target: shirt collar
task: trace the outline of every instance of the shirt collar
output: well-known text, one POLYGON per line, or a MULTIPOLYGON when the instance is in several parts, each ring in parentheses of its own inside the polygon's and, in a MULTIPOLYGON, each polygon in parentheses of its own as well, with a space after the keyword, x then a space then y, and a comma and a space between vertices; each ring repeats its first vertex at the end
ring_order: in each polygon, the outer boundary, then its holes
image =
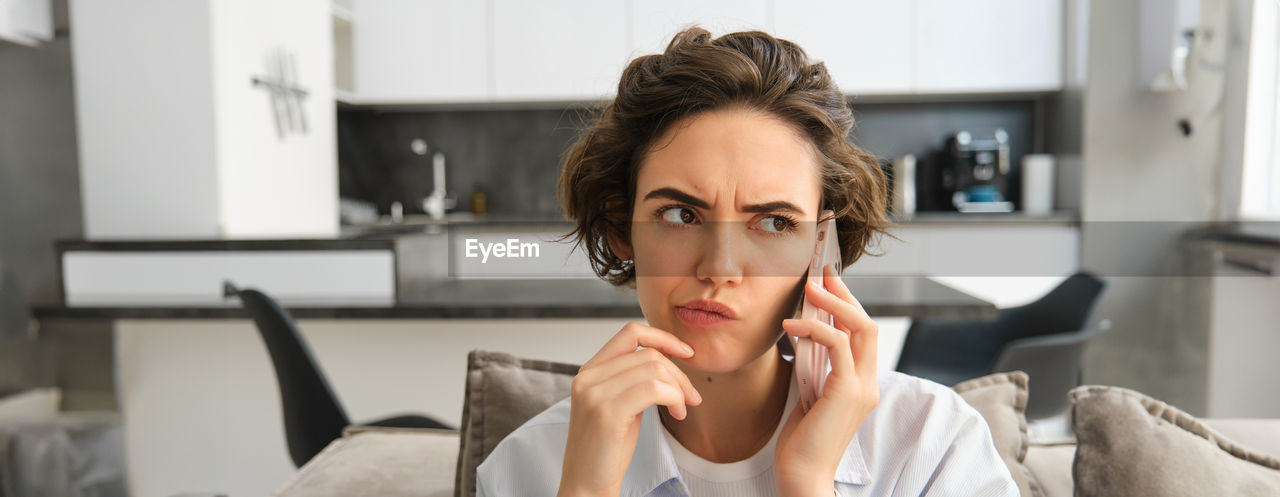
POLYGON ((843 455, 835 475, 835 481, 846 484, 859 485, 865 485, 871 483, 871 476, 864 459, 863 454, 861 436, 863 430, 859 429, 843 455))
MULTIPOLYGON (((651 406, 643 412, 635 450, 630 464, 622 482, 620 497, 641 497, 649 494, 659 487, 665 485, 683 486, 673 454, 663 434, 658 410, 662 406, 651 406)), ((855 485, 865 485, 871 483, 871 477, 863 456, 861 436, 861 428, 846 449, 837 468, 834 481, 841 483, 855 485)), ((792 388, 796 388, 793 377, 792 388)), ((681 492, 687 495, 687 489, 681 492)))
POLYGON ((635 450, 631 462, 624 476, 619 497, 639 497, 650 494, 656 488, 673 480, 679 481, 679 471, 671 451, 662 434, 663 429, 657 410, 660 406, 651 406, 643 412, 635 450))

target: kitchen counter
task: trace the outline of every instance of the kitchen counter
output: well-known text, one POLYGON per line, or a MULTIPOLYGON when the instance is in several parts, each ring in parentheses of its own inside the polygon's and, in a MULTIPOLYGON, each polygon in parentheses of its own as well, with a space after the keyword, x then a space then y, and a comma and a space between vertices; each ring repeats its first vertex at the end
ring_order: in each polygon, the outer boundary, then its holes
MULTIPOLYGON (((413 232, 425 230, 433 226, 492 226, 515 225, 562 226, 567 232, 573 225, 570 221, 554 216, 490 216, 484 217, 460 216, 442 221, 434 221, 420 217, 413 217, 410 222, 399 224, 390 223, 384 224, 343 226, 344 230, 352 236, 358 236, 362 233, 374 233, 382 231, 413 232)), ((891 217, 890 222, 899 225, 949 223, 1002 223, 1079 224, 1079 215, 1072 211, 1059 211, 1044 215, 1030 215, 1020 211, 1005 213, 965 213, 941 211, 916 212, 911 218, 891 217)))
POLYGON ((1280 221, 1235 221, 1233 222, 1221 222, 1205 223, 1201 226, 1188 230, 1184 236, 1186 241, 1214 242, 1261 247, 1280 248, 1280 221))
MULTIPOLYGON (((551 263, 534 267, 544 274, 523 274, 515 271, 482 273, 480 265, 458 258, 455 236, 423 236, 445 234, 457 229, 467 233, 569 232, 571 224, 561 219, 494 216, 475 220, 456 216, 439 225, 416 218, 404 225, 344 226, 339 236, 327 239, 245 240, 166 240, 60 241, 57 245, 60 261, 68 253, 138 256, 143 264, 156 259, 151 254, 176 257, 192 254, 185 266, 194 272, 204 271, 200 257, 239 257, 245 253, 273 261, 253 269, 227 270, 230 277, 175 281, 174 287, 205 292, 184 302, 184 294, 141 288, 119 299, 96 295, 33 307, 36 318, 165 319, 243 319, 247 314, 216 292, 224 279, 251 287, 268 270, 301 260, 296 254, 345 254, 355 257, 379 257, 373 266, 357 266, 339 276, 327 266, 282 272, 264 288, 286 287, 302 297, 271 291, 297 318, 379 319, 640 317, 641 313, 633 291, 617 289, 591 276, 588 268, 561 268, 551 263), (361 288, 376 288, 376 296, 364 298, 361 288), (371 272, 367 267, 386 268, 371 272)), ((1080 221, 1074 213, 1062 212, 1049 216, 1030 216, 1017 212, 980 214, 918 213, 914 218, 893 220, 910 243, 886 246, 888 256, 863 258, 844 278, 872 316, 903 316, 919 319, 991 319, 998 313, 993 304, 918 274, 959 275, 1026 275, 1069 274, 1074 264, 1074 237, 1080 221), (1011 253, 1055 254, 1063 252, 1063 262, 1049 267, 1021 264, 1011 253), (1002 250, 963 251, 974 245, 970 238, 988 239, 994 235, 1005 241, 1002 250), (948 247, 947 251, 926 252, 917 247, 948 247)), ((132 274, 165 270, 140 265, 132 274)), ((545 250, 569 250, 552 243, 545 250)), ((559 252, 545 256, 558 261, 559 252)), ((106 283, 130 280, 116 277, 106 283)))
MULTIPOLYGON (((566 233, 572 229, 572 223, 561 218, 548 216, 491 216, 479 218, 460 216, 441 221, 433 221, 415 218, 409 222, 342 226, 338 236, 329 238, 199 240, 63 240, 56 243, 57 250, 127 251, 294 250, 332 249, 337 250, 393 248, 397 239, 401 237, 443 233, 451 227, 464 228, 505 227, 510 226, 561 229, 566 233)), ((909 218, 892 218, 891 222, 900 226, 923 225, 1032 224, 1080 225, 1079 217, 1075 212, 1062 211, 1043 216, 1032 216, 1021 212, 993 213, 920 212, 909 218)))
MULTIPOLYGON (((281 302, 295 318, 390 319, 479 318, 545 318, 638 317, 642 315, 633 290, 615 288, 602 280, 582 279, 469 279, 404 286, 395 304, 381 305, 320 304, 313 302, 281 302)), ((843 279, 871 316, 907 316, 915 319, 974 320, 993 319, 998 311, 993 304, 925 277, 869 277, 847 276, 843 279)), ((36 305, 32 311, 37 319, 80 318, 105 319, 244 319, 248 314, 229 301, 225 307, 198 306, 69 307, 62 305, 36 305)))

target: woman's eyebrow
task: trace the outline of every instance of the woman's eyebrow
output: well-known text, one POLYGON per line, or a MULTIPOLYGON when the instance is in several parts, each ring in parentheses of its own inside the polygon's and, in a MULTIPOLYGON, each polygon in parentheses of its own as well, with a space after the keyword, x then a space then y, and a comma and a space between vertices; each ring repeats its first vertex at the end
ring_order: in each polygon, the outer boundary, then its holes
MULTIPOLYGON (((654 198, 665 198, 690 205, 699 208, 705 209, 710 206, 704 201, 692 195, 672 187, 663 187, 651 191, 644 196, 643 200, 648 200, 654 198)), ((804 211, 793 203, 786 201, 773 201, 745 206, 742 211, 752 213, 766 213, 782 211, 794 213, 798 215, 805 215, 804 211)))

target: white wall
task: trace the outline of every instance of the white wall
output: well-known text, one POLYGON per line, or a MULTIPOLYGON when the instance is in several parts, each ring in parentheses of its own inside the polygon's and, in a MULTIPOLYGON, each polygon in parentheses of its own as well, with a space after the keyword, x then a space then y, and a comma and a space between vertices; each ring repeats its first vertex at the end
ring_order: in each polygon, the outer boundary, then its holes
POLYGON ((212 237, 219 231, 215 168, 218 159, 214 141, 213 70, 208 57, 212 49, 208 1, 141 0, 126 2, 69 0, 82 198, 86 239, 151 237, 212 237))
MULTIPOLYGON (((1162 93, 1147 91, 1137 78, 1138 2, 1091 2, 1088 80, 1084 94, 1082 267, 1104 276, 1109 285, 1095 312, 1095 319, 1110 318, 1114 327, 1085 352, 1085 382, 1123 386, 1139 390, 1199 416, 1207 413, 1212 279, 1188 275, 1179 239, 1183 231, 1197 223, 1215 220, 1221 211, 1218 183, 1224 177, 1221 161, 1223 114, 1218 108, 1224 98, 1225 76, 1219 68, 1243 46, 1237 42, 1240 16, 1232 13, 1230 0, 1202 0, 1200 21, 1216 33, 1197 49, 1188 90, 1162 93), (1186 137, 1178 129, 1178 120, 1188 119, 1194 131, 1186 137)), ((1250 321, 1247 326, 1265 326, 1264 322, 1250 321)))

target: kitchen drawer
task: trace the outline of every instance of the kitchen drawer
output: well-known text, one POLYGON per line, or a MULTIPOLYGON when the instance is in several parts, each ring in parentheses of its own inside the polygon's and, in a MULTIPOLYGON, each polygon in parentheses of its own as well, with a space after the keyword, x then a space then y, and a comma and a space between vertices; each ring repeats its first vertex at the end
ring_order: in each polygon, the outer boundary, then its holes
POLYGON ((242 288, 254 287, 290 306, 327 305, 389 305, 395 302, 395 251, 389 248, 375 250, 150 251, 67 251, 62 254, 62 278, 66 305, 71 307, 158 306, 237 306, 239 302, 222 297, 223 281, 230 281, 242 288))

